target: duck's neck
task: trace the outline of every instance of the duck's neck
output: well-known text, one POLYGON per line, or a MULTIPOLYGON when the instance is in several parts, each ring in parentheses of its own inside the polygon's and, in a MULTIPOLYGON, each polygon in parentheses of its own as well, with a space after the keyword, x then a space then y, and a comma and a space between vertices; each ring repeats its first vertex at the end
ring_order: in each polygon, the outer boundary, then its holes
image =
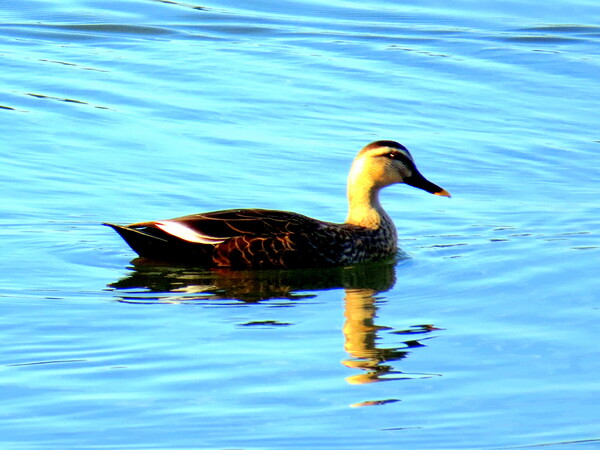
POLYGON ((381 188, 375 185, 366 177, 353 177, 351 172, 348 182, 348 190, 347 194, 349 203, 349 211, 346 223, 357 225, 372 229, 378 229, 386 224, 391 223, 391 219, 384 210, 379 201, 379 192, 381 188))

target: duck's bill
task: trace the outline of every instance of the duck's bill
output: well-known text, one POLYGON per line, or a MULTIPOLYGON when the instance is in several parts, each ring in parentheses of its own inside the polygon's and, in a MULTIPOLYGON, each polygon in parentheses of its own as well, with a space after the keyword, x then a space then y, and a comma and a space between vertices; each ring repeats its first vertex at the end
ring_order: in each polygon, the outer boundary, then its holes
POLYGON ((435 195, 447 197, 451 197, 451 194, 447 191, 444 189, 443 189, 440 191, 432 193, 435 195))
POLYGON ((417 172, 410 177, 403 179, 404 183, 409 185, 426 191, 435 195, 447 197, 451 197, 451 194, 447 191, 439 186, 431 182, 417 172))

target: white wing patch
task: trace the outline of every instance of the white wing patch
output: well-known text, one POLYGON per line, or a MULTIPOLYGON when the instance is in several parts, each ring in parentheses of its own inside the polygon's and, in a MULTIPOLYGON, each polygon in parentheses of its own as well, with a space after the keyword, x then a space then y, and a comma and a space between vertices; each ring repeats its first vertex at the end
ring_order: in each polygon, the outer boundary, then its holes
POLYGON ((196 243, 214 245, 224 242, 227 239, 217 238, 199 233, 196 231, 178 222, 170 221, 158 221, 160 222, 155 222, 156 226, 165 232, 171 235, 186 241, 196 243))

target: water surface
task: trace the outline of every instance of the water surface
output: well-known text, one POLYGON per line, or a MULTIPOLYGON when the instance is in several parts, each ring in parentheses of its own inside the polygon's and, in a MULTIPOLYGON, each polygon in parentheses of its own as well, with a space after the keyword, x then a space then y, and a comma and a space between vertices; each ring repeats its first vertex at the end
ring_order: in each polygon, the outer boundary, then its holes
POLYGON ((71 0, 66 2, 3 3, 0 15, 0 111, 2 186, 0 307, 2 324, 0 441, 7 448, 372 448, 451 449, 536 447, 593 448, 600 445, 596 331, 599 327, 599 136, 600 8, 595 2, 423 2, 290 1, 285 3, 228 1, 207 3, 136 0, 113 2, 71 0), (395 139, 410 148, 425 176, 454 194, 449 200, 404 186, 389 187, 381 199, 398 227, 402 252, 396 262, 330 270, 235 272, 151 264, 139 260, 102 221, 125 223, 235 207, 257 207, 290 210, 331 221, 345 220, 345 178, 354 154, 364 145, 376 139, 395 139))

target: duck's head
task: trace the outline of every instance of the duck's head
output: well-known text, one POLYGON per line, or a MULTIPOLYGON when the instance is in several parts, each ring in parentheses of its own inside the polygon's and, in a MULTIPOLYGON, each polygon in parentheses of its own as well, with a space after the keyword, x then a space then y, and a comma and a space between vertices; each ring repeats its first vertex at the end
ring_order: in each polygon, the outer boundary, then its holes
POLYGON ((369 144, 360 151, 354 161, 350 172, 349 181, 351 185, 359 185, 367 183, 376 189, 397 183, 402 183, 425 190, 436 195, 450 197, 449 192, 426 179, 418 170, 410 153, 403 145, 395 141, 381 140, 369 144))

